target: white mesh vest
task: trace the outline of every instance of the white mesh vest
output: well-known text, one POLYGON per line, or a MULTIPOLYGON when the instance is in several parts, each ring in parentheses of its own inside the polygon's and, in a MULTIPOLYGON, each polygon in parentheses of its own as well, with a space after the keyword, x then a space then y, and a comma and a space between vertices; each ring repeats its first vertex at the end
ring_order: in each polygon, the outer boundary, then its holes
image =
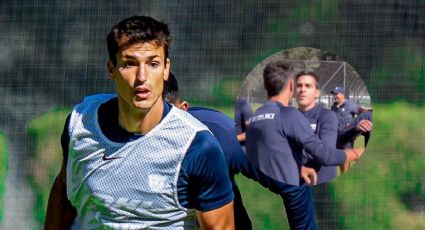
POLYGON ((194 211, 186 209, 179 204, 177 193, 177 182, 183 158, 197 132, 208 129, 189 114, 173 107, 158 125, 147 134, 133 141, 125 143, 116 143, 109 140, 104 136, 99 127, 97 113, 99 106, 116 95, 97 95, 88 97, 80 104, 74 107, 70 120, 69 131, 70 135, 69 156, 67 164, 67 194, 70 201, 77 210, 77 216, 71 229, 196 229, 196 216, 194 211))

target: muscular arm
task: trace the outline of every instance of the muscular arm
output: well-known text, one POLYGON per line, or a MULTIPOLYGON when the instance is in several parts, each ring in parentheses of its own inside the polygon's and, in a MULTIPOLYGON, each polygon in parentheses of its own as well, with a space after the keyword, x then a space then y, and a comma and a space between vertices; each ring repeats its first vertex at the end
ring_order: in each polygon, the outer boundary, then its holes
POLYGON ((234 221, 233 206, 233 202, 232 202, 228 204, 217 209, 216 209, 209 211, 197 211, 197 217, 202 229, 205 230, 215 230, 213 229, 222 230, 230 230, 234 229, 234 221))
POLYGON ((187 208, 195 209, 197 214, 198 219, 203 229, 234 229, 233 198, 232 185, 230 181, 229 175, 225 158, 218 142, 208 131, 200 131, 197 135, 191 145, 183 161, 182 166, 181 173, 187 184, 186 186, 178 186, 179 192, 179 201, 181 205, 187 208))
POLYGON ((66 190, 66 166, 68 145, 69 139, 68 133, 69 115, 66 121, 64 129, 61 138, 61 144, 64 158, 62 164, 60 171, 53 184, 50 192, 47 209, 44 228, 45 230, 64 229, 69 229, 76 215, 76 210, 69 201, 67 197, 66 190))
POLYGON ((44 228, 46 230, 65 229, 69 229, 76 215, 76 211, 67 198, 66 189, 66 171, 63 163, 59 174, 56 178, 51 189, 47 209, 44 228))

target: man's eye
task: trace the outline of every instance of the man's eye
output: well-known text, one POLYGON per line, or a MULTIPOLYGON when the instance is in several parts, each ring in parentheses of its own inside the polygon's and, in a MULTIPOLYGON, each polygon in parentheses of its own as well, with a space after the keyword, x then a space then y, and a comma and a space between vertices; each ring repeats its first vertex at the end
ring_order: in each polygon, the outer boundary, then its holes
POLYGON ((159 66, 159 63, 157 62, 149 62, 148 65, 153 68, 155 68, 159 66))
POLYGON ((136 66, 136 63, 132 62, 128 62, 124 63, 123 67, 126 68, 132 67, 136 66))

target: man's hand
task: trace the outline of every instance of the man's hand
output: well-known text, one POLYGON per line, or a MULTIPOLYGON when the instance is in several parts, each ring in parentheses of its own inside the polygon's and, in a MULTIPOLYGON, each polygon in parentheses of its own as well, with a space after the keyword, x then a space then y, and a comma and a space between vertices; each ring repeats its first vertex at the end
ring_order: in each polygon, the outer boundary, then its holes
POLYGON ((341 174, 347 172, 349 169, 351 165, 349 164, 352 162, 347 162, 347 160, 344 164, 339 166, 341 174))
POLYGON ((241 142, 246 141, 246 133, 244 132, 238 135, 237 136, 238 141, 241 142))
POLYGON ((307 167, 303 166, 302 165, 301 172, 301 176, 307 184, 312 185, 316 185, 317 181, 317 175, 316 171, 312 168, 307 167))
POLYGON ((352 161, 356 161, 360 159, 364 152, 365 148, 354 148, 352 149, 346 149, 344 150, 346 154, 347 157, 346 160, 343 165, 340 166, 340 169, 341 173, 347 172, 349 168, 352 161))
POLYGON ((361 131, 363 133, 371 131, 372 127, 372 122, 368 120, 362 120, 360 121, 359 121, 356 127, 357 132, 358 131, 361 131))

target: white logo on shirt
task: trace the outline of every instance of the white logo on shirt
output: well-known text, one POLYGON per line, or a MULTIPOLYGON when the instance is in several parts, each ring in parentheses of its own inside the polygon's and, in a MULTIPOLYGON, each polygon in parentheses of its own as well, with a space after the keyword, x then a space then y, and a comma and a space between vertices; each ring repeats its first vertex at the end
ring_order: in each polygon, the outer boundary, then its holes
POLYGON ((250 124, 252 122, 254 122, 262 120, 270 120, 274 119, 275 114, 273 113, 268 113, 264 114, 261 114, 250 118, 249 120, 250 124))
POLYGON ((165 176, 160 175, 156 174, 152 174, 148 175, 148 181, 149 187, 150 187, 152 191, 157 192, 161 192, 165 186, 165 180, 166 180, 165 176))
POLYGON ((316 131, 317 125, 318 124, 310 124, 311 127, 313 131, 316 131))

